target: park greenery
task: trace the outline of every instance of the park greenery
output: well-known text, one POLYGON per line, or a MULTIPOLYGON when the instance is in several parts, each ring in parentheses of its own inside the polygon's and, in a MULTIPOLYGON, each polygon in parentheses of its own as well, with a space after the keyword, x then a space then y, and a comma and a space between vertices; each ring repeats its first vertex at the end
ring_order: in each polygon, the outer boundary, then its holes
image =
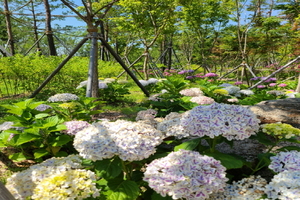
MULTIPOLYGON (((0 171, 0 180, 16 199, 156 200, 171 199, 193 200, 242 199, 298 199, 300 194, 300 150, 299 143, 300 129, 285 123, 262 123, 248 107, 262 101, 290 98, 300 98, 299 75, 299 2, 282 0, 267 1, 261 0, 223 0, 219 1, 213 0, 119 0, 83 1, 77 5, 78 1, 50 1, 44 0, 46 16, 25 14, 11 19, 11 30, 5 22, 15 12, 4 12, 0 17, 0 46, 6 46, 1 42, 8 41, 6 51, 1 50, 0 67, 0 155, 14 163, 29 163, 25 168, 14 168, 8 165, 6 172, 0 171), (68 56, 67 46, 74 48, 81 38, 96 31, 101 39, 97 51, 97 95, 92 97, 85 95, 90 82, 87 76, 94 52, 92 42, 84 44, 36 95, 31 95, 68 56), (85 22, 89 33, 71 26, 63 27, 49 25, 49 14, 62 7, 85 22), (257 142, 262 146, 262 151, 252 158, 240 154, 223 152, 222 146, 232 149, 242 141, 257 142), (124 62, 138 80, 140 87, 124 68, 124 62), (117 118, 109 118, 111 113, 120 114, 117 118), (39 20, 47 23, 37 29, 39 20), (45 32, 47 39, 37 40, 45 32), (54 36, 58 36, 60 40, 50 40, 54 36), (7 27, 7 33, 3 32, 1 27, 7 27), (35 42, 34 49, 29 50, 35 42)), ((10 11, 20 7, 23 12, 37 13, 43 4, 34 1, 26 2, 13 0, 5 3, 10 11)))

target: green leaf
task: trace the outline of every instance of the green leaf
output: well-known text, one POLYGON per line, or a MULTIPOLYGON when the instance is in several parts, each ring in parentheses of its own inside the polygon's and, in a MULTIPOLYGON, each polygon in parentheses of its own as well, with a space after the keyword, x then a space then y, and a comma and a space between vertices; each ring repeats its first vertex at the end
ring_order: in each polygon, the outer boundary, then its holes
POLYGON ((47 113, 42 113, 35 115, 35 118, 38 119, 44 118, 49 116, 49 114, 47 113))
POLYGON ((121 163, 120 159, 117 157, 113 158, 115 159, 107 159, 95 162, 95 169, 98 176, 102 177, 107 180, 115 178, 122 172, 121 163))
POLYGON ((300 151, 300 147, 296 146, 285 146, 279 149, 276 150, 280 151, 292 151, 293 150, 300 151))
POLYGON ((118 179, 112 179, 108 181, 108 187, 111 189, 106 192, 107 198, 109 200, 132 200, 137 198, 139 194, 140 190, 138 184, 133 181, 128 180, 124 180, 120 181, 120 179, 116 178, 118 179))
POLYGON ((51 116, 53 117, 49 117, 45 119, 45 122, 47 123, 43 124, 44 129, 45 128, 55 126, 58 124, 59 120, 58 116, 51 116))
POLYGON ((67 157, 69 154, 67 152, 63 151, 60 151, 56 153, 55 156, 56 157, 67 157))
POLYGON ((255 139, 262 144, 269 146, 267 145, 269 145, 273 146, 274 144, 271 140, 267 138, 266 134, 260 131, 261 132, 259 132, 255 135, 251 136, 250 139, 255 139))
POLYGON ((50 132, 58 132, 64 130, 68 129, 67 128, 66 125, 62 124, 60 124, 54 127, 51 127, 47 130, 50 132))
POLYGON ((34 150, 34 158, 37 159, 50 154, 49 153, 46 149, 36 149, 38 150, 34 150))
POLYGON ((72 140, 70 136, 68 135, 59 135, 61 136, 54 137, 50 139, 49 144, 54 147, 62 146, 72 140))
POLYGON ((13 153, 15 154, 9 155, 9 159, 10 159, 14 161, 22 161, 27 159, 27 157, 22 153, 13 153))
POLYGON ((40 138, 39 136, 28 133, 24 133, 20 134, 16 144, 19 145, 29 142, 34 141, 40 139, 40 138))
POLYGON ((174 151, 178 151, 180 149, 190 150, 194 150, 199 144, 201 140, 201 138, 195 138, 197 139, 190 140, 183 143, 179 145, 175 146, 174 151))
POLYGON ((231 155, 222 153, 220 152, 205 152, 205 155, 210 156, 216 159, 217 160, 221 161, 221 164, 227 169, 231 169, 240 168, 244 165, 244 161, 243 159, 236 156, 231 155))

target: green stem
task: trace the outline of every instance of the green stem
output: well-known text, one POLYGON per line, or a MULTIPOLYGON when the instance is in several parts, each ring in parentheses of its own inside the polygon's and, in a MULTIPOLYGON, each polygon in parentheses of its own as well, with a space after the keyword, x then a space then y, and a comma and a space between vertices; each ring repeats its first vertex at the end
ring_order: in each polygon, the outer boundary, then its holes
POLYGON ((276 144, 270 147, 263 157, 263 158, 260 159, 260 160, 254 169, 252 169, 252 171, 251 175, 252 175, 256 172, 263 168, 264 167, 266 167, 264 165, 260 166, 263 161, 264 156, 271 152, 271 150, 277 145, 277 141, 276 144))
POLYGON ((125 162, 122 160, 121 159, 122 169, 125 174, 125 179, 127 180, 131 180, 131 171, 127 169, 129 168, 127 167, 125 162))

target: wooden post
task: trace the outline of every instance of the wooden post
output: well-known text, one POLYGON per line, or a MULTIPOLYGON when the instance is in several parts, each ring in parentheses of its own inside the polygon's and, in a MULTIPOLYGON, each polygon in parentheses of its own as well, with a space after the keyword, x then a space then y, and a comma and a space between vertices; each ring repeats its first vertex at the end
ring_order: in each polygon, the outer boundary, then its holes
POLYGON ((15 200, 15 199, 11 193, 10 193, 2 182, 0 182, 0 200, 15 200))

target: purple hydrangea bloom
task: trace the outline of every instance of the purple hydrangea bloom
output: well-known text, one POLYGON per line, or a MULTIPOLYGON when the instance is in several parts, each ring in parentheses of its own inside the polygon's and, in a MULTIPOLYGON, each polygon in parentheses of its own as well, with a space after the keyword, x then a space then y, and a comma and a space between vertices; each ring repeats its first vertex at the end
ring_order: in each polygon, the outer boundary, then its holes
POLYGON ((203 76, 207 77, 217 77, 218 75, 214 73, 208 73, 203 76))
POLYGON ((71 135, 76 135, 76 133, 80 131, 89 126, 91 125, 88 122, 84 121, 74 121, 76 120, 72 121, 65 122, 65 124, 67 128, 67 130, 65 132, 66 134, 71 135))
POLYGON ((184 199, 191 200, 196 199, 198 200, 207 199, 211 193, 223 191, 227 180, 225 173, 226 168, 221 165, 220 161, 208 156, 199 154, 199 152, 180 149, 178 152, 172 152, 165 157, 154 160, 147 166, 144 175, 144 180, 149 183, 149 186, 158 193, 165 197, 167 195, 171 196, 174 199, 184 199))
POLYGON ((267 87, 264 85, 258 85, 257 88, 261 89, 267 87))
POLYGON ((188 72, 185 70, 181 70, 183 71, 178 72, 178 74, 184 74, 188 72))
POLYGON ((279 87, 286 87, 288 85, 284 83, 282 83, 277 86, 279 87))
POLYGON ((270 83, 269 86, 272 87, 276 86, 278 84, 274 83, 270 83))
POLYGON ((256 81, 261 79, 261 77, 254 77, 249 80, 253 81, 256 81))
POLYGON ((187 112, 183 116, 181 120, 181 124, 184 129, 191 135, 189 136, 198 137, 208 136, 211 138, 221 135, 229 140, 235 139, 238 140, 242 140, 251 136, 255 134, 259 129, 259 123, 260 121, 252 111, 242 106, 236 105, 221 104, 217 103, 212 104, 207 106, 198 106, 187 112))

